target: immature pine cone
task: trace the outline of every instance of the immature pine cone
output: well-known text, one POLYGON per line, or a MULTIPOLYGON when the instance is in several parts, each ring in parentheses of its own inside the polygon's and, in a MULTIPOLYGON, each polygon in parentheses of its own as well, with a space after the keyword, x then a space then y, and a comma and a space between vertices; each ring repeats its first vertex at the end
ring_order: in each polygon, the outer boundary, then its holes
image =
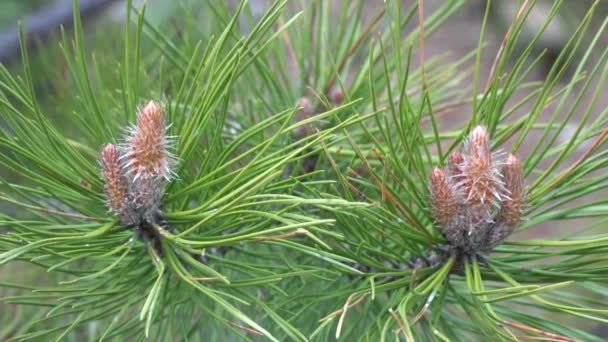
POLYGON ((491 153, 489 136, 485 127, 479 126, 474 128, 465 142, 463 152, 455 151, 448 157, 448 164, 446 168, 435 168, 431 171, 430 180, 431 199, 435 221, 445 238, 449 247, 461 253, 470 254, 489 251, 506 239, 523 219, 523 211, 526 205, 524 179, 521 162, 516 156, 509 154, 502 166, 491 153))
POLYGON ((120 151, 116 145, 112 144, 108 144, 103 147, 100 160, 102 169, 102 174, 105 182, 104 187, 105 194, 107 201, 107 205, 110 210, 121 218, 122 223, 126 225, 134 224, 136 220, 136 216, 133 210, 132 204, 129 197, 127 180, 123 173, 123 170, 120 159, 120 151))
MULTIPOLYGON (((307 97, 303 97, 298 100, 298 104, 299 108, 295 114, 294 121, 299 122, 311 118, 314 114, 314 110, 312 101, 307 97)), ((315 126, 313 123, 300 126, 293 131, 293 136, 295 140, 300 140, 305 138, 315 133, 315 126)))
POLYGON ((137 111, 137 123, 125 141, 126 149, 124 166, 131 181, 131 193, 137 210, 147 219, 157 214, 160 208, 166 182, 172 177, 171 168, 173 164, 173 158, 168 151, 169 141, 165 133, 166 129, 164 121, 164 109, 159 103, 151 101, 137 111))
POLYGON ((122 152, 115 145, 109 144, 104 147, 101 154, 102 173, 105 181, 105 192, 108 200, 107 204, 111 211, 120 217, 124 226, 137 225, 145 221, 152 222, 157 221, 159 216, 166 183, 171 177, 175 158, 167 151, 171 140, 165 135, 166 128, 164 122, 164 109, 159 103, 151 101, 137 111, 137 123, 126 138, 122 152))
POLYGON ((126 140, 125 167, 128 171, 128 173, 134 180, 154 178, 161 178, 170 179, 171 175, 171 157, 167 149, 169 143, 165 134, 164 113, 163 107, 158 102, 150 101, 144 107, 140 108, 137 114, 137 123, 126 140))

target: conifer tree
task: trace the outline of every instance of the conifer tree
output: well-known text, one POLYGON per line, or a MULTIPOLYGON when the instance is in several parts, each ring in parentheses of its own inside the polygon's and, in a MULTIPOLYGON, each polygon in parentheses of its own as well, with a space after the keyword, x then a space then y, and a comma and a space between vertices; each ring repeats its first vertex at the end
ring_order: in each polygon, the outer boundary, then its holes
POLYGON ((127 2, 125 27, 102 23, 97 33, 83 31, 78 0, 74 0, 74 31, 60 30, 58 41, 31 55, 23 38, 21 68, 0 67, 0 199, 2 203, 0 243, 1 340, 202 340, 343 341, 392 339, 410 341, 514 340, 602 341, 598 327, 608 324, 607 296, 608 290, 608 234, 603 227, 608 210, 602 196, 608 186, 606 146, 608 111, 596 103, 606 91, 608 50, 603 42, 608 21, 593 3, 541 82, 528 80, 540 60, 534 49, 547 26, 563 7, 563 1, 555 1, 541 29, 528 41, 520 38, 535 1, 522 1, 497 52, 485 48, 491 1, 480 18, 479 46, 462 60, 425 54, 425 43, 465 1, 446 1, 430 14, 424 2, 385 1, 371 14, 367 1, 273 1, 260 16, 245 0, 234 7, 218 1, 184 2, 172 13, 161 16, 127 2), (481 60, 490 55, 494 63, 487 81, 481 77, 481 60), (448 121, 449 115, 469 104, 466 115, 448 121))

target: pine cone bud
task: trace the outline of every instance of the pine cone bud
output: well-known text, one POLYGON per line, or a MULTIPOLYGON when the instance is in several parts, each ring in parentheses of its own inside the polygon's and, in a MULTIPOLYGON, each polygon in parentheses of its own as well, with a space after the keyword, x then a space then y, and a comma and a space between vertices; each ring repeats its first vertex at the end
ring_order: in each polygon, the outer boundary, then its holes
POLYGON ((491 162, 491 155, 488 131, 482 126, 477 126, 471 133, 465 144, 467 153, 462 172, 466 177, 463 181, 462 189, 468 203, 475 206, 479 205, 485 210, 489 212, 491 208, 500 198, 497 185, 500 185, 500 179, 497 171, 493 166, 491 162))
POLYGON ((121 214, 124 210, 127 204, 128 190, 127 181, 122 172, 122 168, 120 160, 120 152, 117 146, 110 144, 106 144, 101 151, 101 158, 102 174, 105 182, 104 187, 105 193, 107 200, 107 205, 111 211, 117 214, 121 214))
POLYGON ((441 225, 444 229, 449 222, 458 216, 458 203, 454 191, 442 169, 436 167, 432 170, 430 178, 430 184, 434 217, 437 223, 441 225))
POLYGON ((344 98, 344 94, 342 90, 339 88, 335 88, 330 92, 328 97, 329 97, 330 102, 335 106, 339 106, 343 102, 344 98))
POLYGON ((521 223, 524 209, 525 209, 525 194, 523 168, 520 160, 515 155, 509 154, 503 167, 504 186, 507 193, 502 203, 501 218, 501 222, 509 226, 514 226, 521 223))
POLYGON ((171 175, 170 164, 170 156, 167 150, 168 141, 165 135, 164 116, 164 110, 162 106, 156 102, 151 101, 143 107, 139 109, 137 116, 137 124, 130 135, 126 140, 127 145, 126 160, 125 166, 128 170, 128 174, 135 180, 141 178, 145 179, 152 178, 162 178, 169 179, 171 175))
MULTIPOLYGON (((314 114, 314 110, 312 102, 308 97, 303 97, 298 100, 299 109, 295 115, 295 121, 298 122, 311 118, 314 114)), ((300 140, 314 133, 314 128, 315 128, 313 124, 305 124, 307 125, 300 126, 294 129, 294 137, 296 140, 300 140)))
POLYGON ((434 210, 434 219, 451 249, 467 255, 490 251, 505 240, 513 231, 516 225, 523 220, 523 211, 526 205, 525 198, 524 176, 520 159, 510 154, 499 171, 490 149, 489 135, 484 127, 475 127, 464 144, 463 152, 456 150, 449 155, 446 169, 436 168, 432 170, 430 179, 431 203, 434 210))

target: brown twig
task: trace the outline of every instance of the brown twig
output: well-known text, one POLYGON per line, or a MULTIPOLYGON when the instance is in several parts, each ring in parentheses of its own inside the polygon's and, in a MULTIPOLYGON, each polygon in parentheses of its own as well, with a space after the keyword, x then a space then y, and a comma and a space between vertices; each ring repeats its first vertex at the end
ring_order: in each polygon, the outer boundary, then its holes
POLYGON ((522 340, 541 341, 558 342, 562 342, 562 340, 553 338, 545 337, 535 337, 524 335, 516 335, 517 338, 522 340))
POLYGON ((491 68, 486 85, 486 92, 488 88, 496 68, 499 60, 509 39, 511 35, 516 22, 520 18, 528 4, 529 0, 525 0, 520 7, 515 17, 503 39, 500 46, 491 68))
POLYGON ((422 78, 423 92, 427 90, 428 86, 425 69, 425 42, 424 19, 424 15, 423 2, 422 0, 418 0, 418 12, 419 22, 420 40, 419 38, 420 46, 420 60, 421 74, 422 78))
POLYGON ((239 324, 234 322, 228 321, 229 324, 241 330, 256 336, 264 336, 264 334, 257 330, 250 328, 245 327, 239 324))
POLYGON ((319 322, 323 322, 338 315, 346 313, 345 312, 345 311, 357 305, 363 301, 368 295, 370 293, 364 293, 361 297, 351 304, 349 304, 349 301, 358 293, 352 293, 348 298, 343 308, 335 311, 331 313, 319 320, 319 322))
MULTIPOLYGON (((370 167, 366 159, 365 162, 366 166, 368 169, 373 179, 373 181, 380 190, 382 194, 383 199, 385 198, 395 206, 403 216, 409 220, 409 222, 421 232, 429 237, 431 237, 427 230, 417 222, 411 214, 400 204, 396 198, 379 179, 375 176, 370 167)), ((376 156, 386 169, 388 170, 381 157, 378 151, 374 149, 373 151, 376 155, 376 156)))
POLYGON ((370 33, 374 26, 378 23, 385 13, 385 9, 382 9, 372 20, 364 30, 355 42, 349 49, 345 55, 341 60, 336 71, 328 81, 324 89, 324 94, 328 94, 334 85, 338 75, 342 71, 349 59, 355 52, 363 42, 366 37, 370 33))
POLYGON ((268 241, 282 239, 294 236, 301 235, 306 235, 310 233, 307 229, 299 228, 294 231, 286 233, 280 234, 264 237, 259 237, 254 239, 254 242, 268 241))
POLYGON ((591 147, 572 165, 558 178, 553 181, 548 187, 549 189, 554 187, 555 185, 559 183, 581 164, 581 163, 603 143, 606 138, 608 134, 608 128, 605 128, 600 135, 596 139, 591 147))
POLYGON ((414 318, 412 321, 412 324, 414 324, 418 322, 424 315, 427 311, 434 299, 436 294, 436 293, 435 289, 429 296, 425 304, 421 310, 414 318))
POLYGON ((397 314, 391 309, 389 309, 389 312, 394 319, 395 319, 398 324, 400 328, 399 330, 401 330, 406 340, 406 341, 410 341, 410 340, 407 335, 406 331, 405 326, 397 314))
POLYGON ((415 284, 416 284, 416 280, 417 276, 418 268, 414 267, 412 271, 412 272, 409 284, 409 288, 412 289, 413 289, 415 284))
POLYGON ((519 323, 510 322, 506 321, 503 321, 502 324, 521 330, 545 336, 557 340, 555 341, 570 342, 581 342, 580 340, 572 338, 549 332, 535 328, 519 323))
MULTIPOLYGON (((287 51, 286 55, 292 65, 293 70, 295 70, 298 75, 300 70, 296 70, 298 66, 295 50, 291 41, 289 33, 287 29, 285 29, 282 33, 282 38, 285 44, 286 49, 287 51)), ((283 19, 281 18, 280 17, 275 25, 276 30, 277 29, 284 24, 283 19)))
POLYGON ((223 278, 219 277, 192 277, 189 279, 197 281, 203 281, 207 282, 208 281, 213 281, 220 280, 223 278))
MULTIPOLYGON (((359 197, 363 199, 369 203, 373 203, 373 200, 368 197, 368 196, 364 194, 364 192, 357 187, 348 180, 348 179, 344 178, 344 180, 348 187, 356 193, 359 197)), ((362 176, 353 169, 349 169, 352 175, 358 178, 363 178, 362 176)))
MULTIPOLYGON (((422 226, 420 226, 398 202, 394 196, 388 191, 384 185, 375 175, 367 159, 359 147, 354 141, 347 131, 347 136, 356 153, 360 156, 364 166, 368 171, 377 187, 379 188, 382 194, 382 200, 388 196, 390 202, 394 204, 399 211, 418 229, 427 233, 422 226)), ((375 156, 378 157, 378 155, 375 156)))

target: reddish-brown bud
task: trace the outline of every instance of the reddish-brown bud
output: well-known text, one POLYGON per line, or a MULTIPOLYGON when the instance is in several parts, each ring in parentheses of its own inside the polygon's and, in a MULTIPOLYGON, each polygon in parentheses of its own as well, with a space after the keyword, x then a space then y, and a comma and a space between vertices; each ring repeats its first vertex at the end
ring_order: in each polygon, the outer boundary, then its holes
POLYGON ((296 116, 296 121, 301 121, 309 118, 312 117, 313 113, 313 105, 311 100, 307 97, 303 97, 298 100, 298 106, 299 108, 295 116, 296 116))
POLYGON ((490 251, 497 245, 503 242, 513 231, 516 225, 522 221, 525 207, 525 194, 524 177, 521 162, 517 157, 509 154, 500 170, 490 150, 490 142, 487 130, 482 126, 474 128, 465 142, 463 152, 455 151, 449 154, 446 169, 434 168, 431 173, 430 180, 431 199, 434 212, 434 218, 449 246, 467 254, 490 251))
POLYGON ((104 146, 101 152, 101 159, 102 173, 105 183, 104 188, 108 206, 111 211, 117 214, 121 214, 127 204, 128 188, 127 181, 122 172, 122 168, 120 160, 120 152, 117 146, 110 144, 104 146))
POLYGON ((164 116, 164 110, 162 106, 154 101, 151 101, 143 107, 139 109, 137 116, 137 124, 128 138, 126 142, 127 147, 126 156, 126 166, 129 175, 135 179, 141 178, 145 179, 150 178, 170 178, 171 173, 170 166, 170 157, 167 151, 167 147, 168 143, 165 135, 164 116))
MULTIPOLYGON (((314 114, 314 110, 312 102, 308 97, 303 97, 298 100, 298 105, 299 109, 295 114, 295 121, 298 122, 311 118, 314 114)), ((298 127, 294 129, 294 137, 299 140, 304 138, 314 133, 314 128, 315 128, 313 124, 307 124, 298 127)))
POLYGON ((430 185, 434 215, 436 222, 444 227, 453 219, 457 217, 458 213, 458 202, 455 195, 454 190, 450 184, 443 170, 436 167, 431 171, 430 180, 430 185))
POLYGON ((516 156, 509 154, 503 167, 503 173, 504 185, 506 194, 502 204, 501 217, 501 222, 509 226, 514 226, 521 223, 524 209, 525 209, 525 193, 523 169, 521 162, 516 156))
POLYGON ((500 186, 500 179, 498 176, 498 170, 492 165, 488 131, 482 126, 477 126, 471 133, 465 144, 467 153, 463 166, 462 172, 465 177, 462 181, 462 191, 469 204, 474 206, 480 205, 489 211, 492 205, 496 203, 500 198, 499 190, 500 186))
POLYGON ((338 106, 343 103, 344 98, 344 94, 341 88, 335 88, 330 92, 328 97, 330 101, 334 106, 338 106))

